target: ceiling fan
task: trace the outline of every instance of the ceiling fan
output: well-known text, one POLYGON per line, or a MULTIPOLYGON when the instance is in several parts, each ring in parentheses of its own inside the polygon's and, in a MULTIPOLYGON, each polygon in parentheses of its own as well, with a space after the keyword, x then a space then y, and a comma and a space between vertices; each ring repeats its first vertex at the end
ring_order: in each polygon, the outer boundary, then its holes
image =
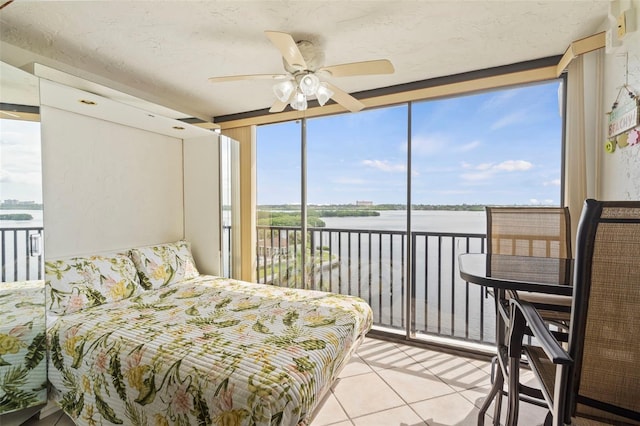
POLYGON ((286 73, 280 74, 261 74, 212 77, 208 80, 216 83, 229 81, 266 79, 275 80, 284 80, 274 85, 273 89, 277 99, 270 109, 269 112, 282 112, 289 103, 294 110, 307 110, 307 99, 314 96, 322 107, 330 98, 350 111, 355 112, 364 109, 364 104, 343 90, 324 80, 328 77, 339 77, 384 74, 390 74, 394 72, 394 68, 390 61, 386 59, 349 63, 329 66, 323 66, 324 54, 309 41, 303 40, 296 42, 290 34, 276 31, 265 31, 266 35, 280 52, 283 58, 283 62, 286 73))

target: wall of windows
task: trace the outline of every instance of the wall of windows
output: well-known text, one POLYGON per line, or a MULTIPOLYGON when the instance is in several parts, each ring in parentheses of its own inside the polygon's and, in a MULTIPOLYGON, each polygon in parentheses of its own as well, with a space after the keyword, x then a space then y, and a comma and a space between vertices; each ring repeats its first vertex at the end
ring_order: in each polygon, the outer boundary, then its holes
POLYGON ((486 223, 484 205, 561 205, 562 122, 559 105, 560 79, 546 83, 516 87, 462 96, 413 103, 411 115, 411 218, 414 297, 411 301, 414 318, 411 334, 417 336, 441 335, 465 340, 492 341, 495 333, 493 299, 485 297, 480 286, 467 284, 457 279, 457 256, 462 252, 482 252, 486 223))
POLYGON ((561 205, 562 120, 559 103, 562 80, 553 80, 542 83, 368 110, 355 114, 343 114, 261 126, 257 128, 258 280, 278 285, 319 289, 357 295, 367 300, 373 309, 377 328, 419 339, 435 336, 489 344, 494 340, 493 301, 483 296, 479 287, 464 283, 458 277, 456 259, 459 252, 484 251, 485 205, 561 205))

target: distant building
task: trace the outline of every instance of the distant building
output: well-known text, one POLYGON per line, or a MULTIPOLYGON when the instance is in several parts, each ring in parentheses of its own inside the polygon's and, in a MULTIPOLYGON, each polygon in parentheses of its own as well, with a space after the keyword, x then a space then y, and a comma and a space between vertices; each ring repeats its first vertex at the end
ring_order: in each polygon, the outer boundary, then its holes
POLYGON ((3 201, 2 204, 7 205, 31 205, 35 204, 35 201, 22 201, 14 199, 7 199, 3 201))
POLYGON ((288 239, 284 238, 280 238, 279 240, 275 240, 269 239, 259 240, 258 245, 258 255, 265 258, 267 257, 280 256, 287 256, 289 247, 288 246, 288 239))
POLYGON ((372 206, 373 204, 373 202, 371 201, 356 201, 356 206, 372 206))

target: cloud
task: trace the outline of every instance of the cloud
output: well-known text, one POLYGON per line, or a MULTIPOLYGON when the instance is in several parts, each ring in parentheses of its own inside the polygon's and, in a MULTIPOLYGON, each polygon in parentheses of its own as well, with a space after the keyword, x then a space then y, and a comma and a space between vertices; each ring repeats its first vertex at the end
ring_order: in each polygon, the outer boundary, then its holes
POLYGON ((559 179, 554 179, 550 181, 548 181, 543 183, 544 186, 560 186, 561 184, 561 180, 559 179))
POLYGON ((376 169, 381 171, 388 172, 405 172, 407 167, 403 164, 393 164, 386 160, 363 160, 362 164, 368 167, 376 169))
POLYGON ((0 172, 0 183, 7 184, 23 184, 37 186, 41 185, 42 180, 41 175, 39 171, 31 171, 27 172, 23 171, 19 172, 20 173, 10 171, 3 168, 0 172))
POLYGON ((475 181, 486 180, 501 172, 509 172, 526 171, 533 168, 533 164, 524 160, 507 160, 497 164, 491 163, 482 163, 474 166, 468 163, 463 163, 462 167, 467 170, 471 170, 473 171, 461 174, 461 178, 468 181, 475 181))
MULTIPOLYGON (((412 149, 412 154, 418 156, 429 156, 442 153, 457 152, 468 152, 482 145, 480 141, 475 140, 464 144, 460 144, 446 135, 436 134, 432 134, 428 135, 417 135, 413 136, 411 141, 412 149)), ((405 142, 402 146, 403 153, 407 151, 407 145, 405 142)))
POLYGON ((495 166, 491 163, 481 163, 474 168, 477 170, 481 170, 483 171, 492 169, 495 166))
MULTIPOLYGON (((424 156, 431 155, 446 151, 449 149, 450 145, 449 141, 446 137, 438 135, 430 135, 426 136, 422 135, 417 135, 412 138, 411 142, 412 148, 412 154, 424 156)), ((406 144, 405 146, 405 152, 406 150, 406 144)))
POLYGON ((473 141, 455 148, 454 151, 457 152, 467 152, 472 150, 480 146, 482 144, 478 141, 473 141))
POLYGON ((534 166, 530 162, 522 160, 507 160, 495 166, 495 170, 512 171, 524 171, 529 170, 534 166))
POLYGON ((489 171, 473 173, 463 173, 461 176, 462 179, 470 182, 486 180, 493 176, 495 173, 489 170, 489 171))
POLYGON ((526 120, 529 115, 526 110, 517 110, 506 115, 491 124, 490 129, 493 130, 497 130, 509 126, 521 123, 526 121, 526 120))
POLYGON ((545 206, 554 205, 554 201, 551 199, 540 200, 533 198, 529 200, 529 204, 534 205, 538 205, 545 206))
POLYGON ((331 182, 335 184, 346 185, 359 185, 368 184, 371 182, 369 181, 364 179, 356 178, 351 178, 342 177, 334 179, 331 182))
POLYGON ((41 171, 40 122, 27 122, 19 120, 9 120, 1 119, 0 124, 2 131, 0 137, 0 181, 3 185, 1 198, 13 198, 23 200, 33 200, 41 197, 41 189, 42 182, 41 171))
POLYGON ((520 89, 514 89, 510 90, 506 90, 498 92, 493 96, 483 103, 480 108, 483 110, 490 109, 498 108, 502 107, 519 94, 520 89))

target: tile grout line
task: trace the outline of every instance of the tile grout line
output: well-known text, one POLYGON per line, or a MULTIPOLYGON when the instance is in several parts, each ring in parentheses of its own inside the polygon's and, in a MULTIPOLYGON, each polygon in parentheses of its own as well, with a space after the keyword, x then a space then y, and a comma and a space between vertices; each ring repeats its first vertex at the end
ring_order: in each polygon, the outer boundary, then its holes
MULTIPOLYGON (((377 370, 372 367, 366 360, 361 358, 382 381, 396 394, 413 413, 426 424, 428 425, 425 419, 423 419, 421 415, 412 407, 410 403, 403 398, 396 390, 394 386, 389 383, 379 374, 377 370)), ((405 352, 402 348, 395 344, 392 345, 414 361, 414 363, 420 365, 429 371, 429 370, 417 361, 409 354, 405 352)), ((382 410, 377 412, 366 414, 368 415, 378 413, 399 407, 393 407, 386 410, 382 410)), ((454 393, 455 389, 451 388, 454 393)), ((347 414, 350 419, 352 418, 347 414)), ((358 417, 364 417, 363 415, 358 417)))

